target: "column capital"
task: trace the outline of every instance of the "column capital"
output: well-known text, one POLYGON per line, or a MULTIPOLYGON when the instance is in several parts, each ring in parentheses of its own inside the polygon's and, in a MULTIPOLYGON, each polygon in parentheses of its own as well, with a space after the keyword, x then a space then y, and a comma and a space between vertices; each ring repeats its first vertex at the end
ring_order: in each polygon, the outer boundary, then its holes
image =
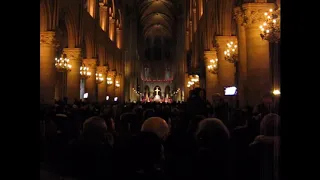
POLYGON ((43 31, 45 32, 40 32, 40 45, 45 45, 54 46, 58 47, 59 45, 59 43, 57 39, 56 38, 56 33, 52 31, 43 31))
POLYGON ((108 11, 108 7, 105 3, 101 2, 100 1, 99 5, 101 9, 108 11))
POLYGON ((215 39, 218 46, 218 47, 222 47, 224 48, 229 41, 232 41, 237 42, 237 37, 235 36, 216 36, 215 39))
POLYGON ((105 73, 106 75, 108 71, 108 67, 106 66, 97 66, 97 73, 100 73, 105 75, 105 73))
POLYGON ((75 60, 80 61, 81 59, 81 48, 64 48, 63 51, 64 54, 66 54, 67 58, 71 60, 75 60))
POLYGON ((214 50, 212 50, 204 51, 204 59, 207 61, 211 59, 216 59, 217 57, 217 52, 215 48, 214 50))
POLYGON ((111 16, 109 16, 109 22, 111 23, 115 23, 115 19, 111 16))
POLYGON ((242 7, 244 14, 244 24, 246 27, 257 26, 257 27, 261 24, 262 24, 265 19, 264 14, 266 12, 270 10, 268 9, 273 9, 277 6, 273 3, 245 3, 247 4, 243 4, 242 7))
POLYGON ((91 69, 95 69, 96 68, 97 60, 98 59, 83 59, 83 61, 84 65, 90 68, 91 69))
POLYGON ((235 7, 233 10, 233 18, 236 20, 237 24, 242 26, 244 23, 245 15, 242 8, 240 7, 235 7))
POLYGON ((111 70, 113 71, 108 71, 107 76, 110 77, 115 77, 117 74, 116 70, 111 70))

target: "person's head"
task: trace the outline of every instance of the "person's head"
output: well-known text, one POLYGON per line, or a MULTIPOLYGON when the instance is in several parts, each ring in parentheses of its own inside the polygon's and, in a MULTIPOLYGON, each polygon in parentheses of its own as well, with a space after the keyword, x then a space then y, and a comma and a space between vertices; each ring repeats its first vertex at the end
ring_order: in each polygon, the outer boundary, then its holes
POLYGON ((267 93, 263 95, 262 100, 263 104, 268 105, 272 104, 273 100, 273 95, 271 93, 267 93))
POLYGON ((141 128, 141 132, 150 132, 156 134, 160 139, 165 140, 167 137, 169 133, 169 127, 165 120, 159 117, 152 117, 148 119, 143 123, 143 124, 141 128))
MULTIPOLYGON (((85 120, 85 122, 83 124, 83 136, 92 141, 97 142, 106 142, 104 141, 109 140, 107 130, 108 128, 106 122, 103 118, 96 116, 95 116, 85 120)), ((111 144, 110 141, 109 143, 111 144)))
POLYGON ((218 103, 223 101, 223 99, 221 95, 222 94, 217 93, 213 95, 212 94, 212 99, 213 103, 218 103))
POLYGON ((222 121, 216 118, 208 118, 203 120, 199 123, 196 135, 197 140, 201 147, 202 146, 216 146, 225 145, 230 137, 229 132, 227 128, 223 123, 222 121))
POLYGON ((261 135, 270 136, 279 136, 280 130, 280 116, 276 114, 272 113, 269 114, 265 116, 264 117, 260 123, 260 133, 261 135))

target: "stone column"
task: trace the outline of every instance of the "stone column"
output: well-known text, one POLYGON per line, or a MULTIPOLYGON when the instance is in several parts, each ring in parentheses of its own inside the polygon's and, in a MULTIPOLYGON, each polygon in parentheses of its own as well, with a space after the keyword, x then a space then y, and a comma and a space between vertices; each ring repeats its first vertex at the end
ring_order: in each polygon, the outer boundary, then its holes
POLYGON ((115 81, 116 71, 108 71, 107 76, 107 77, 111 77, 112 79, 112 83, 111 85, 107 85, 107 94, 110 98, 111 99, 112 97, 112 102, 114 97, 115 97, 115 81))
POLYGON ((109 17, 109 37, 111 41, 114 41, 115 39, 115 19, 114 19, 111 17, 109 17))
POLYGON ((55 51, 57 46, 57 42, 55 36, 55 32, 49 31, 45 31, 47 32, 40 32, 40 98, 42 102, 43 103, 50 104, 54 104, 55 88, 56 79, 55 58, 55 51))
POLYGON ((190 42, 189 35, 189 31, 186 31, 185 38, 185 48, 187 52, 190 48, 190 42))
POLYGON ((107 92, 107 87, 106 78, 107 70, 108 70, 107 66, 98 66, 97 69, 97 73, 99 73, 103 75, 103 80, 104 78, 103 82, 99 83, 98 86, 98 102, 104 102, 106 100, 107 92))
POLYGON ((244 23, 244 14, 241 9, 240 7, 236 7, 235 9, 234 7, 234 17, 236 21, 237 25, 237 31, 238 37, 237 35, 238 43, 238 58, 239 76, 238 89, 238 93, 239 103, 240 107, 243 107, 247 105, 247 78, 247 60, 246 33, 244 23))
POLYGON ((103 31, 107 32, 109 24, 108 23, 109 18, 108 17, 108 7, 103 3, 99 3, 100 7, 100 25, 103 31))
POLYGON ((193 31, 194 33, 193 28, 193 22, 190 20, 189 24, 190 22, 190 31, 189 36, 190 34, 189 39, 190 37, 189 46, 191 42, 192 44, 193 38, 193 31))
POLYGON ((98 59, 83 59, 83 62, 86 67, 88 67, 90 72, 91 72, 91 76, 90 77, 86 79, 85 87, 88 94, 88 100, 91 102, 95 102, 97 101, 96 86, 96 72, 97 66, 96 68, 97 60, 98 59))
POLYGON ((204 52, 204 56, 206 68, 206 94, 207 100, 211 102, 212 100, 212 95, 219 92, 219 88, 218 75, 208 71, 208 68, 207 68, 210 63, 210 60, 213 59, 217 59, 217 54, 216 50, 212 50, 210 51, 206 51, 204 52))
POLYGON ((116 43, 118 48, 121 49, 122 49, 123 45, 122 41, 123 41, 122 29, 121 28, 117 28, 116 31, 116 39, 117 43, 116 43))
POLYGON ((71 71, 67 73, 67 91, 68 103, 74 103, 72 102, 76 99, 79 100, 80 98, 80 76, 81 56, 81 48, 64 48, 63 51, 64 55, 65 53, 67 57, 70 61, 69 62, 72 66, 71 71))
POLYGON ((237 40, 235 36, 216 36, 216 40, 218 47, 217 51, 218 59, 218 67, 219 89, 219 93, 223 94, 223 87, 230 86, 234 86, 235 84, 235 68, 234 64, 227 61, 226 62, 224 52, 226 49, 227 43, 230 41, 234 41, 232 42, 237 43, 237 40))
POLYGON ((275 7, 275 4, 271 3, 247 3, 242 5, 243 10, 245 14, 246 41, 247 47, 247 66, 248 70, 247 73, 248 97, 248 101, 249 105, 253 105, 258 104, 263 94, 272 90, 272 85, 270 64, 269 51, 269 41, 263 40, 260 36, 260 30, 259 26, 263 23, 264 17, 264 13, 270 9, 275 7))

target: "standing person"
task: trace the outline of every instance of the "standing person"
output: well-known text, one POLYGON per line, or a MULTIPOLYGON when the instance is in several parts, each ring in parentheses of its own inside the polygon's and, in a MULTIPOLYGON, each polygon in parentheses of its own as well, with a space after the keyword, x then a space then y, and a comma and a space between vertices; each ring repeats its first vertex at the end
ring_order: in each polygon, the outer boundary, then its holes
POLYGON ((214 117, 219 119, 226 124, 227 124, 228 120, 228 103, 225 102, 222 96, 218 93, 217 93, 212 96, 213 105, 213 111, 214 117))
POLYGON ((261 103, 257 104, 254 108, 253 111, 253 115, 255 119, 260 120, 266 115, 270 113, 274 112, 275 108, 274 109, 274 104, 273 95, 271 93, 267 93, 263 95, 261 103))

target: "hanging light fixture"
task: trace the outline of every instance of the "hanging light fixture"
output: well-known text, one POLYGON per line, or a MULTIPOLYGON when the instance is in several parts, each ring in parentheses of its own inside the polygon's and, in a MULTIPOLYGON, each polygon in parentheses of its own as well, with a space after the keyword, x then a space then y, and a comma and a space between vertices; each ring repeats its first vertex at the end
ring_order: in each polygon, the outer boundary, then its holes
POLYGON ((104 80, 103 75, 100 73, 96 73, 96 83, 99 84, 103 82, 104 80))
POLYGON ((280 33, 281 29, 280 24, 280 8, 279 8, 276 10, 270 9, 269 11, 264 13, 264 17, 265 19, 261 26, 260 27, 261 32, 260 35, 263 40, 266 40, 270 42, 278 42, 280 39, 280 33))
POLYGON ((57 71, 62 72, 66 72, 71 71, 72 66, 73 65, 69 64, 69 59, 65 57, 67 56, 65 54, 60 58, 55 58, 55 66, 57 70, 57 71))
POLYGON ((107 77, 106 80, 107 78, 107 85, 109 85, 113 84, 112 79, 111 77, 107 77))
POLYGON ((118 89, 120 87, 120 83, 117 79, 115 82, 115 85, 118 89))
POLYGON ((217 59, 212 59, 209 61, 209 65, 207 67, 209 72, 214 73, 212 74, 217 74, 218 70, 218 59, 216 58, 217 59))
POLYGON ((225 60, 226 60, 231 63, 235 63, 238 59, 238 56, 237 43, 236 43, 232 41, 231 41, 227 43, 227 46, 225 52, 224 50, 225 60))
POLYGON ((81 78, 86 79, 90 77, 91 76, 91 72, 89 71, 89 67, 86 67, 83 63, 82 66, 80 68, 80 74, 81 78))

